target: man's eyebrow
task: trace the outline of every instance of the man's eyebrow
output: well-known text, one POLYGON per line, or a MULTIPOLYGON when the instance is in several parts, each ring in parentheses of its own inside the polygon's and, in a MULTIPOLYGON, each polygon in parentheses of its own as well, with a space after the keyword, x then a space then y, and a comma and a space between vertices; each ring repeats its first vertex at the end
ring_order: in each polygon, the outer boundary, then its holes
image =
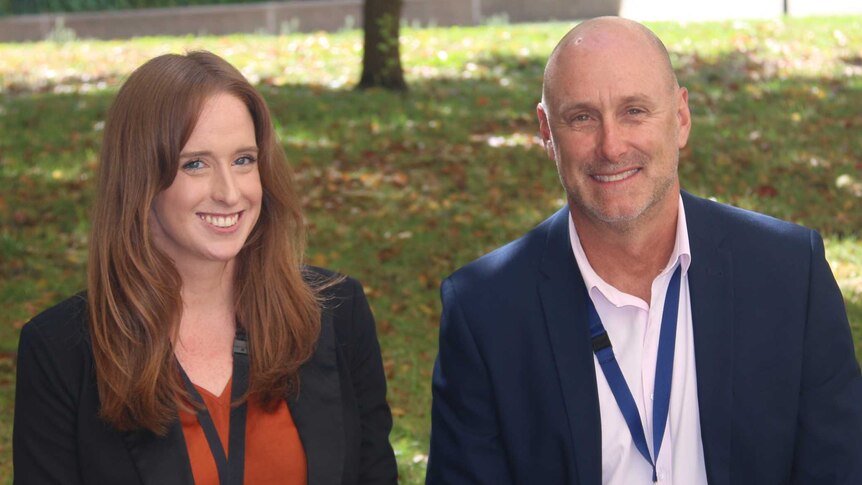
POLYGON ((643 93, 636 93, 636 94, 623 97, 621 100, 622 104, 643 103, 650 103, 650 104, 654 103, 653 97, 643 93))
MULTIPOLYGON (((637 93, 620 98, 617 104, 628 105, 626 104, 641 103, 654 104, 655 102, 653 97, 643 93, 637 93)), ((563 113, 576 110, 587 109, 597 109, 593 103, 585 101, 573 101, 561 104, 559 111, 563 113)))
POLYGON ((578 110, 587 109, 595 109, 592 103, 580 101, 564 103, 560 106, 559 112, 562 113, 578 110))

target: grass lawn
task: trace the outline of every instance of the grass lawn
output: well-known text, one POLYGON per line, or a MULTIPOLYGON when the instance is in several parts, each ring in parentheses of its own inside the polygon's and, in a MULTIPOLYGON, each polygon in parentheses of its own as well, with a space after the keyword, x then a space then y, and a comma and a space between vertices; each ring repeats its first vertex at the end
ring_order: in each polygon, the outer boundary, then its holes
MULTIPOLYGON (((403 483, 421 483, 427 458, 431 371, 435 354, 440 307, 437 290, 440 280, 454 269, 524 233, 564 203, 554 165, 545 158, 536 138, 535 106, 539 99, 544 60, 568 24, 538 24, 403 31, 403 60, 411 88, 409 95, 353 91, 361 54, 360 32, 315 35, 152 38, 124 42, 76 41, 65 43, 0 44, 0 309, 0 484, 11 483, 11 431, 17 337, 21 326, 38 311, 84 287, 89 209, 103 116, 122 79, 136 66, 154 55, 203 47, 226 57, 259 86, 273 109, 281 139, 297 172, 310 229, 308 261, 348 273, 363 282, 377 318, 395 421, 393 439, 403 483)), ((827 254, 845 297, 856 342, 857 358, 862 358, 862 136, 862 16, 749 22, 651 24, 671 51, 682 85, 689 86, 694 128, 680 166, 683 187, 692 192, 814 227, 826 237, 827 254)))

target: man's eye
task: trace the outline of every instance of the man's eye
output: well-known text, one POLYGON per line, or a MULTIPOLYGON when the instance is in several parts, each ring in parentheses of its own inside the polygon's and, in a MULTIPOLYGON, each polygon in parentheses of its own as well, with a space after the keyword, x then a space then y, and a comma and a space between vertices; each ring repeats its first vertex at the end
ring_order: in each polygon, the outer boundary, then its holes
POLYGON ((256 162, 257 160, 255 157, 251 156, 242 156, 235 161, 234 164, 242 166, 245 165, 250 165, 256 162))
POLYGON ((630 108, 627 110, 627 114, 632 115, 639 115, 643 113, 645 111, 639 108, 630 108))
POLYGON ((585 122, 590 120, 590 116, 587 114, 578 114, 573 117, 572 120, 576 122, 585 122))
POLYGON ((182 165, 182 169, 187 170, 196 170, 200 169, 204 167, 204 165, 203 161, 199 160, 195 159, 197 160, 192 160, 187 162, 182 165))

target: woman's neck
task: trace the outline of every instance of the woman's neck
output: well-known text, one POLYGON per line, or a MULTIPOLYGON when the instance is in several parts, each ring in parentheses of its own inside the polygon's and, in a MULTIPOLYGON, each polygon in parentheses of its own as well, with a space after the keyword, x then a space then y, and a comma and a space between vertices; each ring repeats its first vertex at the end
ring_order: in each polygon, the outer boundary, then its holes
POLYGON ((205 265, 197 264, 176 264, 182 281, 182 288, 181 292, 184 314, 209 313, 228 310, 233 314, 233 280, 235 264, 233 260, 225 263, 221 262, 205 265))
POLYGON ((174 353, 185 371, 194 383, 218 395, 231 375, 232 347, 236 329, 236 322, 233 289, 233 279, 234 263, 230 262, 225 264, 187 267, 177 266, 183 282, 182 293, 183 308, 178 330, 174 344, 174 353))

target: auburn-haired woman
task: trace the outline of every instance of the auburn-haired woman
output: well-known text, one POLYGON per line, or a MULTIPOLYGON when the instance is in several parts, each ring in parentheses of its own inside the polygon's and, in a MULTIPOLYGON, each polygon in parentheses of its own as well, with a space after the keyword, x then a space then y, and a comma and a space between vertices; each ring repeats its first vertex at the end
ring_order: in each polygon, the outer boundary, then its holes
POLYGON ((106 120, 90 246, 87 292, 71 297, 37 316, 23 328, 20 338, 13 445, 15 484, 283 484, 396 483, 397 470, 388 435, 392 424, 373 316, 358 282, 303 265, 303 222, 290 171, 275 136, 267 106, 259 94, 235 68, 212 53, 158 56, 136 69, 120 90, 106 120))

